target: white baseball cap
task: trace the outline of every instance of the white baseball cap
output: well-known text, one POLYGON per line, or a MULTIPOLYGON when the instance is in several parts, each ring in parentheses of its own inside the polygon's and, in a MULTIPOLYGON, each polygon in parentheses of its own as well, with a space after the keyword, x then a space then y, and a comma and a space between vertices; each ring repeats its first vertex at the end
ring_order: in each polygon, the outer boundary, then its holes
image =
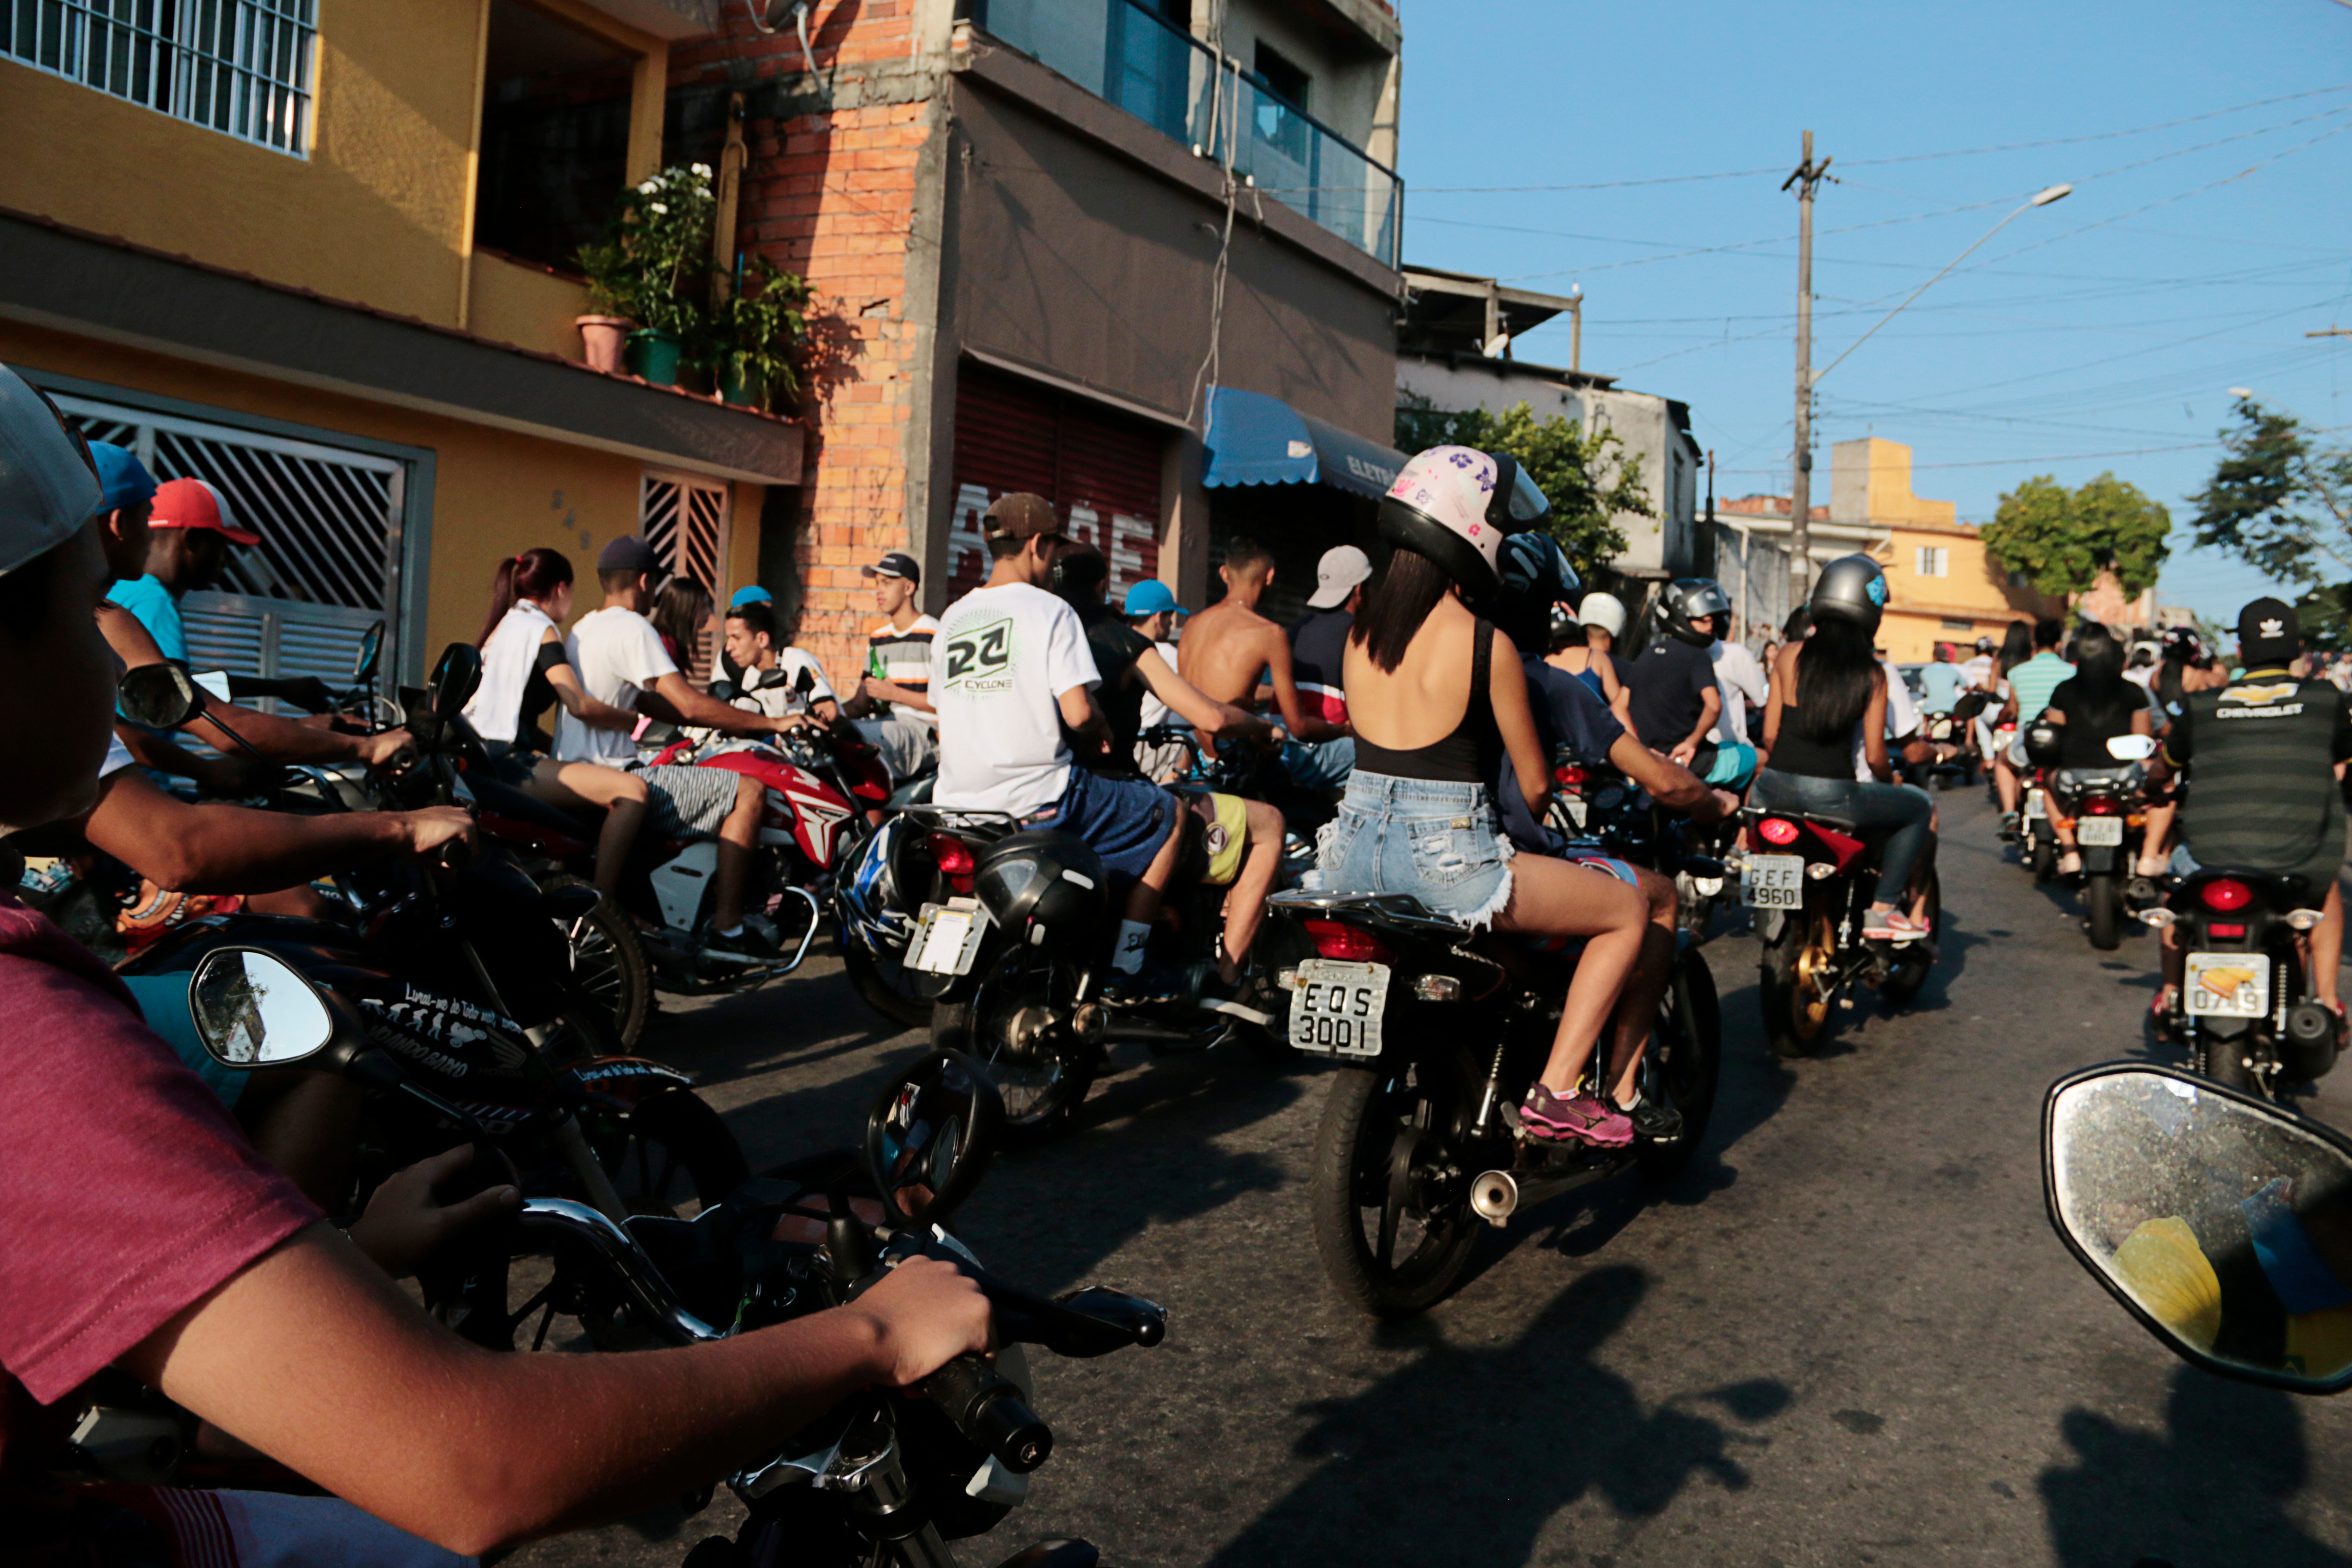
POLYGON ((1321 610, 1334 608, 1345 601, 1350 593, 1372 574, 1371 565, 1364 552, 1352 545, 1342 545, 1325 552, 1318 562, 1317 592, 1306 601, 1309 608, 1321 610))
POLYGON ((12 572, 49 551, 76 532, 99 506, 103 489, 82 438, 64 426, 57 411, 11 368, 0 364, 0 575, 12 572))
POLYGON ((1578 611, 1578 619, 1583 626, 1599 627, 1615 637, 1622 637, 1626 621, 1626 611, 1622 604, 1612 595, 1605 593, 1596 593, 1586 596, 1578 611))

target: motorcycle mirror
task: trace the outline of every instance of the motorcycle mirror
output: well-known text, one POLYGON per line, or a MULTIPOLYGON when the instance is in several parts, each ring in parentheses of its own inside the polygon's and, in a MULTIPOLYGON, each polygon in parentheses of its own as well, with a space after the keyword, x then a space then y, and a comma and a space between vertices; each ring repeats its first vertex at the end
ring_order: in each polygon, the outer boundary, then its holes
POLYGON ((2109 756, 2119 762, 2143 762, 2154 755, 2158 743, 2154 737, 2133 734, 2124 734, 2109 738, 2105 743, 2109 756))
POLYGON ((209 1055, 226 1067, 250 1068, 289 1065, 313 1057, 332 1043, 334 1018, 318 993, 302 975, 275 955, 255 948, 229 947, 214 950, 196 968, 190 989, 190 1009, 198 1035, 209 1055))
POLYGON ((436 664, 429 683, 429 705, 434 715, 445 721, 456 718, 472 698, 481 680, 482 666, 479 651, 470 644, 454 643, 448 646, 436 664))
POLYGON ((978 1185, 992 1154, 1003 1120, 1002 1097, 979 1064, 961 1052, 936 1051, 887 1085, 869 1114, 866 1147, 866 1160, 887 1211, 896 1224, 917 1226, 944 1222, 978 1185))
POLYGON ((202 691, 223 702, 232 703, 236 700, 231 674, 226 670, 192 672, 191 679, 202 691))
POLYGON ((734 680, 722 679, 712 681, 708 689, 709 695, 719 701, 731 703, 743 694, 734 680))
POLYGON ((204 710, 204 700, 194 681, 184 668, 174 663, 165 662, 140 667, 125 673, 119 685, 118 710, 128 721, 153 730, 173 730, 188 722, 204 710))
POLYGON ((2216 1373, 2305 1394, 2336 1394, 2352 1382, 2352 1140, 2281 1109, 2170 1068, 2111 1063, 2055 1084, 2045 1106, 2043 1156, 2046 1195, 2052 1222, 2081 1264, 2177 1355, 2216 1373))
POLYGON ((355 657, 351 680, 352 687, 364 687, 373 684, 380 659, 384 634, 384 623, 381 621, 373 624, 363 636, 355 657))

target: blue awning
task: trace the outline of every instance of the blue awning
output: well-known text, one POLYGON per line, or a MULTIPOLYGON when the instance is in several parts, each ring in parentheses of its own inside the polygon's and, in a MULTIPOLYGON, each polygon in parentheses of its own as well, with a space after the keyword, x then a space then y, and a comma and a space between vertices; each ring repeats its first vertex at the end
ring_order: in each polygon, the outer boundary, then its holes
POLYGON ((1277 398, 1228 387, 1211 387, 1205 486, 1324 483, 1375 500, 1384 495, 1405 461, 1403 454, 1300 413, 1277 398))

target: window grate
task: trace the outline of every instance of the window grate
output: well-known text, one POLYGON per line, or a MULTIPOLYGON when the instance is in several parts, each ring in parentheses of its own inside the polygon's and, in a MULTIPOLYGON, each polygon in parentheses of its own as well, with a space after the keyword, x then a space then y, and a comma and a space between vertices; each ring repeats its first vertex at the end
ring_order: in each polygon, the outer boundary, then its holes
POLYGON ((307 156, 310 128, 317 0, 0 0, 0 55, 172 116, 299 157, 307 156))
MULTIPOLYGON (((642 478, 640 532, 670 573, 694 577, 713 595, 714 604, 723 604, 727 589, 722 577, 729 492, 723 485, 646 474, 642 478)), ((688 676, 698 684, 707 680, 719 647, 722 629, 715 614, 701 645, 689 651, 688 676)))

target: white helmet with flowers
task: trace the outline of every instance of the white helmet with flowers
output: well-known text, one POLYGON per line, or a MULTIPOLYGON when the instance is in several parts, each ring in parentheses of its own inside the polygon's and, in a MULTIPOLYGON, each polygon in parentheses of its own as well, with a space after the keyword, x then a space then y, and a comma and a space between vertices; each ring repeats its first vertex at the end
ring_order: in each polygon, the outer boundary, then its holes
POLYGON ((1494 594, 1499 585, 1497 557, 1505 535, 1539 525, 1549 510, 1548 500, 1513 458, 1457 445, 1428 448, 1409 460, 1379 506, 1379 530, 1382 539, 1426 556, 1459 584, 1466 595, 1475 600, 1494 594))

